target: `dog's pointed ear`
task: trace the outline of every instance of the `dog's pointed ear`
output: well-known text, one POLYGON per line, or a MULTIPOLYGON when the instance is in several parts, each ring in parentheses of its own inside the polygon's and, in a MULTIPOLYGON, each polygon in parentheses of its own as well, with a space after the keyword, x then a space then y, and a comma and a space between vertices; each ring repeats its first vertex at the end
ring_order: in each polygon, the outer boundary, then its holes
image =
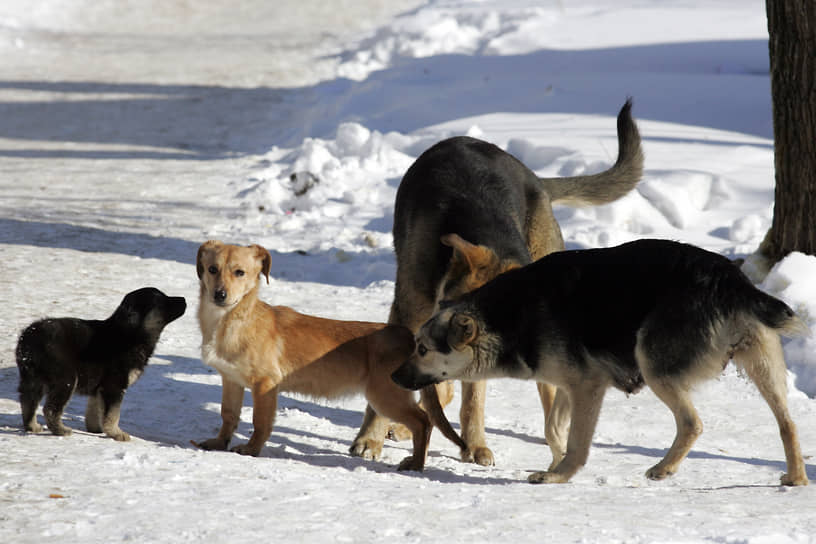
POLYGON ((196 267, 198 278, 200 279, 203 277, 204 271, 202 260, 203 255, 208 251, 216 248, 222 245, 222 242, 215 240, 209 240, 201 245, 198 250, 197 254, 196 263, 196 267))
POLYGON ((453 249, 450 266, 451 270, 458 271, 454 276, 469 277, 469 283, 465 291, 470 291, 482 285, 496 276, 519 265, 514 263, 502 261, 496 253, 489 247, 468 242, 456 234, 451 233, 442 236, 439 241, 453 249))
POLYGON ((448 331, 447 340, 450 347, 456 350, 460 350, 475 340, 479 333, 476 321, 471 317, 461 313, 455 313, 451 319, 448 331))
POLYGON ((256 252, 256 258, 260 259, 262 263, 261 273, 263 274, 266 280, 267 284, 269 284, 269 275, 271 267, 271 256, 269 252, 263 247, 256 244, 251 246, 256 252))
POLYGON ((473 273, 485 268, 494 268, 499 260, 493 251, 488 247, 471 243, 465 240, 458 235, 452 233, 441 236, 440 240, 443 244, 452 248, 453 252, 451 259, 451 267, 461 266, 473 273))

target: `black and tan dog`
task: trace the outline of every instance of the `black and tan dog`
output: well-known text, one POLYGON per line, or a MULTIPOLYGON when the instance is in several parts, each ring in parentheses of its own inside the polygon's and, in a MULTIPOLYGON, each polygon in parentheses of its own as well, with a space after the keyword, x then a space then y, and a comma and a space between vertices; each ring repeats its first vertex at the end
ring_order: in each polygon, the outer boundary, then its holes
POLYGON ((184 314, 186 305, 184 297, 168 297, 156 288, 143 288, 127 294, 112 316, 105 320, 86 320, 74 318, 49 318, 31 324, 21 333, 16 350, 16 359, 20 375, 19 390, 23 424, 26 431, 39 432, 43 429, 36 419, 37 406, 45 394, 46 398, 43 410, 49 430, 56 435, 68 435, 72 431, 61 422, 64 408, 75 391, 89 396, 86 411, 86 430, 96 433, 103 432, 116 440, 127 441, 131 436, 119 428, 120 408, 126 389, 141 376, 165 326, 184 314))
MULTIPOLYGON (((402 180, 396 198, 393 233, 397 262, 396 291, 388 322, 405 326, 415 332, 432 314, 441 300, 451 300, 481 285, 506 270, 521 266, 552 252, 564 249, 562 234, 552 212, 552 204, 595 205, 611 202, 627 194, 641 179, 643 163, 639 132, 631 116, 631 102, 627 101, 620 111, 617 120, 619 150, 616 163, 609 170, 593 175, 550 179, 540 178, 515 158, 494 145, 470 137, 457 137, 440 142, 422 154, 408 170, 402 180)), ((464 383, 460 415, 463 437, 468 447, 462 451, 463 460, 484 464, 493 464, 493 454, 487 446, 484 431, 484 383, 464 383)), ((563 456, 568 413, 567 400, 550 385, 541 382, 538 387, 547 420, 545 434, 554 456, 563 456)), ((387 422, 368 409, 352 452, 364 456, 378 456, 388 427, 387 422)), ((433 388, 424 390, 422 403, 435 425, 440 426, 447 422, 438 398, 451 399, 452 393, 450 383, 437 394, 433 388)))
MULTIPOLYGON (((428 417, 415 401, 413 393, 397 386, 389 376, 414 350, 413 334, 407 328, 379 323, 333 320, 301 314, 288 307, 268 305, 258 298, 260 274, 268 278, 271 256, 261 245, 243 247, 209 240, 199 247, 197 258, 197 273, 200 280, 200 302, 198 315, 202 336, 202 360, 220 372, 222 379, 221 428, 217 437, 193 444, 207 450, 226 450, 240 419, 244 388, 250 389, 253 400, 253 431, 248 443, 235 446, 231 450, 246 455, 258 455, 271 433, 275 418, 278 392, 289 391, 322 398, 333 398, 362 393, 377 412, 408 427, 413 435, 413 455, 400 462, 399 470, 423 470, 431 429, 428 417)), ((441 432, 464 447, 455 431, 449 426, 441 432)))
POLYGON ((780 478, 784 485, 804 485, 808 483, 796 429, 787 409, 786 368, 779 335, 806 333, 807 329, 786 304, 754 287, 741 271, 725 257, 688 245, 662 240, 643 240, 611 248, 553 253, 526 267, 506 273, 442 309, 419 329, 416 353, 392 377, 403 386, 415 389, 452 378, 471 381, 500 377, 540 380, 555 384, 570 396, 571 419, 566 456, 547 471, 531 474, 530 482, 560 483, 568 481, 586 462, 605 390, 611 386, 633 393, 646 383, 674 414, 678 432, 665 457, 645 474, 653 480, 673 475, 703 429, 690 397, 690 389, 699 382, 718 376, 732 359, 756 385, 777 419, 787 461, 787 473, 780 478))

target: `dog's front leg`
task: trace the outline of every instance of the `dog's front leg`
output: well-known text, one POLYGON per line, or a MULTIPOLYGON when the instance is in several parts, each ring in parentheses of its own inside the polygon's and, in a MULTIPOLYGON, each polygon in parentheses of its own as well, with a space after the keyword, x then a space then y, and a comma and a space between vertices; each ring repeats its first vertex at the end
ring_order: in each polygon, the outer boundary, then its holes
POLYGON ((103 390, 100 395, 103 405, 102 430, 106 435, 118 441, 130 441, 130 435, 119 428, 120 412, 125 390, 120 389, 114 390, 103 390))
POLYGON ((217 437, 205 440, 201 442, 193 442, 194 445, 205 450, 226 451, 239 422, 243 401, 244 390, 243 386, 230 380, 222 374, 222 395, 221 410, 222 424, 217 437))
POLYGON ((467 462, 474 462, 480 465, 487 466, 494 464, 494 456, 491 450, 487 447, 486 442, 484 416, 484 411, 486 392, 486 381, 477 382, 462 382, 462 401, 460 411, 460 420, 462 431, 462 437, 468 448, 462 452, 462 461, 467 462))
POLYGON ((233 447, 232 451, 245 455, 257 456, 265 444, 271 433, 275 418, 277 406, 277 383, 268 378, 264 378, 252 385, 253 407, 253 432, 248 443, 233 447))
POLYGON ((552 460, 549 470, 553 470, 562 460, 566 453, 567 438, 570 420, 570 408, 569 399, 565 391, 561 388, 556 389, 555 387, 540 381, 537 385, 542 402, 546 406, 545 397, 549 397, 549 410, 545 410, 545 436, 552 453, 552 460))
POLYGON ((566 483, 580 468, 584 466, 588 457, 592 438, 597 422, 607 384, 601 380, 586 379, 583 383, 573 386, 569 392, 569 402, 571 409, 571 423, 567 443, 567 452, 563 459, 551 471, 536 472, 527 477, 530 483, 566 483))

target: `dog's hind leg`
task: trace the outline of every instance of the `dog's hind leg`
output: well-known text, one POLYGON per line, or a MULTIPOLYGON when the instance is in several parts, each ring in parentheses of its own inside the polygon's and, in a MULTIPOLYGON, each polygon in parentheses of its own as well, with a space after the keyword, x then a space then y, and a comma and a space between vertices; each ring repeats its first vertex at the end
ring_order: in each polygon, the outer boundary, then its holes
POLYGON ((253 411, 253 431, 249 441, 245 444, 237 445, 230 450, 243 455, 258 456, 271 434, 274 423, 277 409, 278 384, 269 378, 264 378, 252 385, 253 411))
POLYGON ((370 460, 376 460, 380 457, 385 437, 389 429, 390 421, 380 415, 369 405, 367 405, 364 414, 362 423, 359 431, 351 445, 349 451, 351 455, 360 457, 370 460))
POLYGON ((73 377, 55 381, 48 385, 46 400, 43 409, 44 414, 48 428, 54 435, 63 436, 72 434, 72 430, 64 425, 61 420, 64 409, 71 397, 76 387, 77 379, 75 375, 73 377))
POLYGON ((42 384, 38 383, 30 383, 22 379, 18 390, 21 407, 23 425, 24 431, 37 433, 42 431, 42 426, 37 422, 36 413, 38 405, 44 394, 44 388, 42 384))
POLYGON ((365 395, 370 405, 380 414, 392 420, 403 424, 411 431, 413 442, 413 454, 402 460, 398 466, 398 470, 422 471, 426 460, 432 426, 429 417, 414 400, 413 393, 398 387, 394 383, 393 387, 369 387, 365 395))
POLYGON ((605 391, 608 386, 606 381, 587 376, 579 383, 569 389, 569 405, 571 409, 571 423, 567 443, 567 450, 565 456, 552 470, 532 473, 527 479, 532 483, 566 483, 586 463, 589 453, 591 442, 600 412, 605 391))
MULTIPOLYGON (((437 400, 428 399, 427 409, 425 400, 420 399, 420 406, 427 412, 431 418, 433 425, 438 427, 447 438, 463 448, 464 444, 459 436, 452 429, 449 422, 446 417, 438 417, 438 411, 433 409, 437 407, 443 409, 452 401, 455 393, 453 381, 445 381, 433 386, 437 395, 437 400), (447 429, 452 430, 447 433, 447 429)), ((411 433, 404 425, 392 422, 389 426, 387 436, 390 440, 401 441, 411 438, 411 433)))
POLYGON ((757 333, 757 339, 746 347, 737 350, 734 354, 734 361, 744 369, 746 373, 755 384, 773 412, 778 424, 786 455, 787 473, 782 475, 781 484, 790 486, 805 485, 809 484, 802 456, 796 426, 790 416, 787 405, 786 367, 778 334, 762 326, 757 333))
POLYGON ((702 423, 695 408, 691 402, 690 391, 683 385, 681 380, 674 379, 670 377, 650 379, 644 376, 648 385, 657 396, 667 405, 674 415, 676 426, 676 436, 669 450, 662 460, 646 472, 646 476, 650 479, 657 480, 663 479, 675 473, 679 465, 685 458, 703 429, 702 423))
POLYGON ((86 431, 93 433, 102 433, 103 431, 102 419, 103 409, 103 403, 100 392, 96 392, 88 397, 85 415, 86 431))

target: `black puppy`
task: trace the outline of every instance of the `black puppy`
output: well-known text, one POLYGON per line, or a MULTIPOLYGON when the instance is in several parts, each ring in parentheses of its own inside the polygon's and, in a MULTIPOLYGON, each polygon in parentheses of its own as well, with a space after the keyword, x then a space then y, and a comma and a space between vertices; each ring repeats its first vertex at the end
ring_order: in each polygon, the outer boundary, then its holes
POLYGON ((19 391, 24 430, 37 433, 43 429, 36 421, 36 409, 43 395, 47 395, 43 410, 48 427, 54 435, 69 435, 71 430, 63 425, 61 419, 63 411, 75 390, 89 396, 86 412, 86 430, 96 433, 103 432, 116 440, 127 441, 131 437, 118 427, 121 404, 126 389, 140 377, 152 354, 161 332, 166 325, 184 314, 186 303, 184 297, 168 297, 156 288, 148 287, 128 293, 112 316, 105 320, 85 320, 74 318, 49 318, 32 323, 20 335, 16 352, 16 359, 20 375, 19 391))

